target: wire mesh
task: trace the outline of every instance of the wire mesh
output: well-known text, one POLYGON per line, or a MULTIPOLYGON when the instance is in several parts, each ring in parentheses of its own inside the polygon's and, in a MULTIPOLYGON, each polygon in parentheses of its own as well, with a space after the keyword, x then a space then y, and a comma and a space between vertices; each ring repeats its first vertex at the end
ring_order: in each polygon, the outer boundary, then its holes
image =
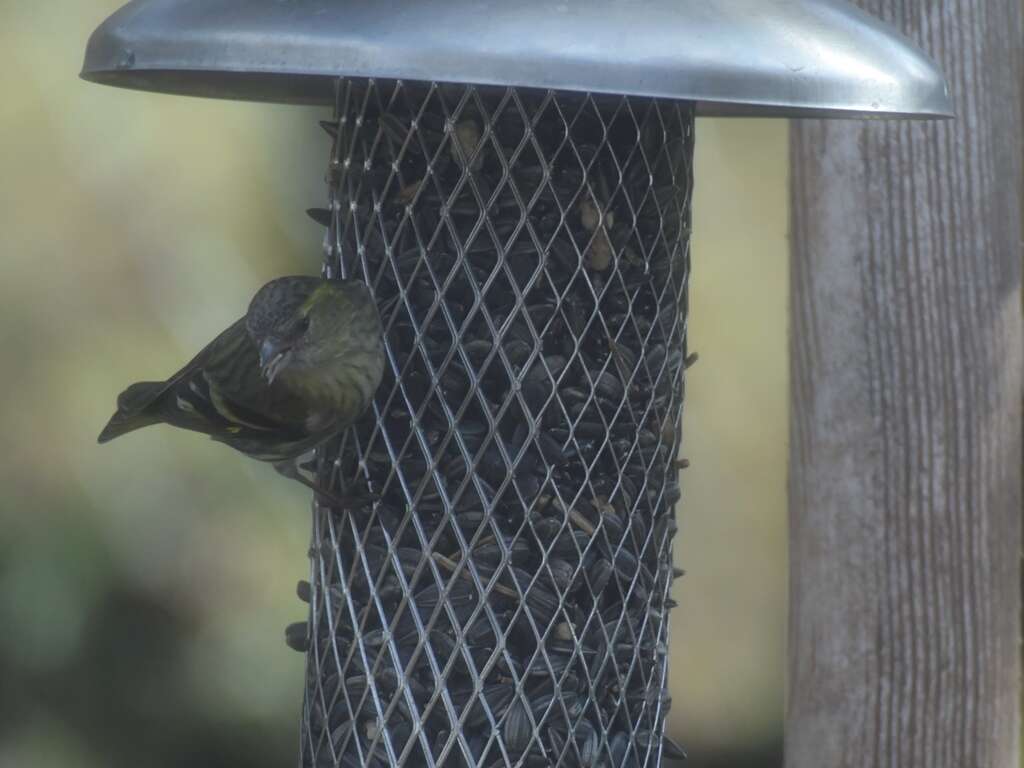
POLYGON ((660 765, 665 748, 667 622, 678 481, 685 352, 693 134, 692 105, 651 99, 453 85, 339 80, 329 170, 330 208, 312 214, 327 226, 325 275, 366 280, 383 311, 389 365, 370 414, 334 445, 318 453, 319 481, 339 489, 366 484, 381 500, 369 508, 344 512, 319 508, 314 515, 310 624, 300 632, 309 657, 301 745, 302 766, 381 767, 597 766, 619 768, 660 765))

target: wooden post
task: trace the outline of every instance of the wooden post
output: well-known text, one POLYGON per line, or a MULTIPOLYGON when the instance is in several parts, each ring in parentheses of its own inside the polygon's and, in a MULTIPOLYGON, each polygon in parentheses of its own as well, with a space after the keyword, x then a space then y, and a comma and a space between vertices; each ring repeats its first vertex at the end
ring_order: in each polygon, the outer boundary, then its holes
POLYGON ((950 80, 959 117, 954 122, 797 122, 792 131, 791 471, 791 603, 786 748, 786 768, 1011 768, 1019 765, 1022 327, 1021 310, 1021 0, 860 0, 865 9, 899 26, 934 56, 950 80))

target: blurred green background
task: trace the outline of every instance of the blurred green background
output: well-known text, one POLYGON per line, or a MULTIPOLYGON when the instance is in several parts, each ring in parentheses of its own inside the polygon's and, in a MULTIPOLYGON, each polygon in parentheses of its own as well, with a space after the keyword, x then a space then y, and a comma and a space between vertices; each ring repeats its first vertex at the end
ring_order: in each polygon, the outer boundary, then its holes
MULTIPOLYGON (((60 4, 0 2, 1 85, 0 338, 5 384, 0 417, 6 448, 0 471, 0 767, 71 768, 266 766, 294 765, 304 659, 283 645, 283 626, 306 616, 293 585, 307 574, 308 496, 301 487, 196 435, 154 428, 100 448, 94 440, 125 383, 169 374, 221 328, 241 314, 255 288, 277 274, 319 270, 321 232, 301 211, 322 203, 327 141, 316 124, 323 111, 164 97, 102 88, 76 79, 87 36, 121 0, 84 0, 60 4)), ((785 615, 786 309, 786 124, 781 121, 703 121, 699 122, 690 346, 702 356, 688 379, 684 453, 694 464, 685 474, 677 559, 689 572, 677 585, 672 648, 672 734, 689 748, 692 768, 778 766, 781 759, 785 615)))

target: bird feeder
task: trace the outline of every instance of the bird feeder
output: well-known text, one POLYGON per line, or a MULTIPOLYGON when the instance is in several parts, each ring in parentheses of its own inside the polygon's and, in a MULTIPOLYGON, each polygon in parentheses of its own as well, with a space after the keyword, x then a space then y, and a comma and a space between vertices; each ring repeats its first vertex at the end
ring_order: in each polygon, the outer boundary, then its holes
POLYGON ((300 760, 303 766, 605 766, 615 768, 656 766, 679 750, 664 738, 668 635, 675 504, 680 500, 679 455, 685 373, 694 122, 699 115, 766 115, 800 117, 937 117, 951 114, 947 88, 933 64, 889 27, 840 0, 568 0, 488 4, 473 0, 135 0, 110 17, 90 39, 82 77, 99 83, 178 94, 330 106, 327 206, 310 213, 326 227, 324 275, 367 282, 383 312, 388 368, 370 414, 316 458, 321 483, 338 490, 367 486, 379 501, 356 511, 314 507, 309 621, 292 631, 292 641, 309 653, 300 760))

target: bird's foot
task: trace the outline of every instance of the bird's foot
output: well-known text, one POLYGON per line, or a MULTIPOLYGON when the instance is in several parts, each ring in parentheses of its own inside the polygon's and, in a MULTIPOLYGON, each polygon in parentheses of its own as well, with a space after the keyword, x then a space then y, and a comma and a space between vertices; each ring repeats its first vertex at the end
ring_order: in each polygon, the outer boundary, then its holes
POLYGON ((293 462, 284 462, 274 465, 276 470, 281 474, 300 483, 314 492, 316 501, 318 506, 336 509, 358 509, 368 507, 379 501, 381 497, 371 494, 338 494, 324 487, 314 479, 307 478, 300 470, 300 466, 293 462))

